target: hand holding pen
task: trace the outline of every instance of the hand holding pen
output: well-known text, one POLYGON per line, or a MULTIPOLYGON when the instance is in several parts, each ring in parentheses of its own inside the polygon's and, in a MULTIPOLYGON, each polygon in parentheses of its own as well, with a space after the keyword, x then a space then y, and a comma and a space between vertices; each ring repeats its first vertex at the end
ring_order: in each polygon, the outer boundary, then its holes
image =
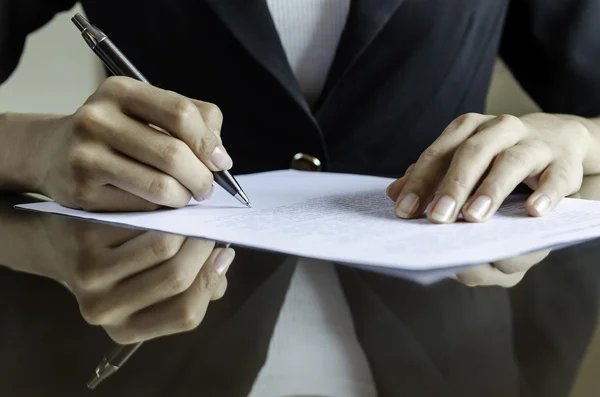
POLYGON ((143 231, 90 222, 83 222, 66 217, 37 216, 36 224, 47 241, 44 258, 49 258, 44 275, 66 284, 77 300, 81 314, 88 323, 102 327, 110 337, 119 344, 103 358, 89 385, 92 389, 122 366, 143 341, 192 330, 201 323, 211 302, 222 297, 227 289, 227 271, 235 256, 235 251, 227 246, 209 241, 150 231, 143 231))
POLYGON ((46 135, 48 141, 44 148, 44 156, 40 160, 44 178, 37 190, 66 206, 91 211, 143 211, 166 207, 176 208, 186 206, 190 199, 204 200, 210 197, 214 181, 245 205, 250 205, 246 195, 228 171, 233 163, 220 138, 222 115, 217 105, 188 98, 173 92, 157 88, 138 79, 143 77, 112 43, 98 31, 86 27, 90 24, 78 15, 75 20, 87 41, 110 67, 129 77, 109 77, 98 89, 73 115, 56 119, 46 135))
MULTIPOLYGON (((164 206, 177 208, 187 205, 191 197, 200 201, 211 197, 213 180, 244 205, 251 207, 248 197, 228 170, 232 167, 232 160, 223 145, 220 136, 222 117, 220 110, 213 104, 192 99, 151 86, 149 82, 108 38, 104 33, 78 14, 71 19, 81 32, 84 40, 110 71, 118 77, 108 78, 74 115, 57 121, 58 138, 53 141, 54 149, 52 165, 46 174, 49 182, 42 191, 63 205, 91 211, 128 211, 151 210, 164 206)), ((178 295, 170 298, 174 305, 181 304, 186 292, 194 282, 207 282, 201 272, 175 273, 175 277, 168 277, 169 270, 181 269, 181 264, 172 263, 171 249, 165 263, 170 263, 139 277, 140 286, 149 288, 148 294, 125 294, 137 298, 118 310, 119 295, 118 290, 106 295, 106 301, 99 308, 94 303, 90 319, 92 323, 105 324, 107 329, 123 329, 123 322, 114 322, 115 318, 125 319, 141 310, 145 315, 135 315, 140 327, 151 325, 156 314, 179 313, 169 307, 168 296, 159 295, 176 291, 178 295), (98 309, 101 314, 98 318, 95 313, 98 309), (107 316, 102 307, 109 310, 107 316), (154 312, 147 307, 155 307, 154 312)), ((157 335, 173 333, 172 327, 189 327, 190 321, 184 318, 183 323, 176 319, 147 335, 137 333, 135 337, 113 338, 125 342, 103 357, 88 387, 94 388, 103 380, 119 369, 140 345, 141 341, 157 335)), ((195 254, 185 258, 196 261, 201 258, 213 263, 214 273, 221 275, 226 269, 228 257, 195 254)))

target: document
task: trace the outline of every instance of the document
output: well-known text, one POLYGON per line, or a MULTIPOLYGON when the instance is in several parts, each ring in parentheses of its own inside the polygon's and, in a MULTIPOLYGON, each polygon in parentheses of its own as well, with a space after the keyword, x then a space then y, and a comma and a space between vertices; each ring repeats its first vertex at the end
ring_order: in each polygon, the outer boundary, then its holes
POLYGON ((386 196, 385 191, 392 179, 359 175, 283 170, 241 176, 237 177, 253 204, 253 208, 246 208, 217 186, 214 198, 205 202, 192 202, 183 209, 167 209, 149 213, 92 213, 65 208, 51 201, 18 206, 24 209, 46 212, 144 229, 173 233, 306 257, 356 265, 418 271, 487 263, 554 246, 600 237, 600 202, 565 198, 553 212, 542 218, 529 217, 525 211, 524 197, 511 197, 492 219, 484 223, 469 223, 461 221, 446 225, 431 224, 427 219, 403 220, 396 217, 392 201, 386 196))

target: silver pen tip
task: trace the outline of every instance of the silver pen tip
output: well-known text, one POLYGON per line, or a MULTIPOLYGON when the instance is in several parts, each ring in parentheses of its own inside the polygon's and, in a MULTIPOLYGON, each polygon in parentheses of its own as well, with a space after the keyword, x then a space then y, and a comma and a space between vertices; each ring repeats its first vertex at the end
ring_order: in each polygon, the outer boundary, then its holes
POLYGON ((96 388, 100 383, 113 374, 119 369, 108 362, 105 356, 96 369, 93 378, 88 382, 87 387, 92 390, 96 388))
POLYGON ((248 198, 244 192, 239 192, 234 196, 238 201, 246 206, 246 207, 251 208, 252 208, 251 204, 248 198))
POLYGON ((102 380, 99 376, 95 375, 87 384, 87 387, 92 390, 93 390, 100 384, 102 380))

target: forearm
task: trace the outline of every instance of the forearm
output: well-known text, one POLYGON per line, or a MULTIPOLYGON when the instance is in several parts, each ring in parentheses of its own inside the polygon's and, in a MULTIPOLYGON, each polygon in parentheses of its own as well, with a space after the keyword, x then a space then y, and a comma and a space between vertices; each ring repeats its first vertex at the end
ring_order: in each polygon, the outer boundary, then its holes
POLYGON ((51 144, 50 132, 55 130, 62 118, 62 116, 6 113, 0 115, 0 192, 32 192, 39 193, 44 176, 42 165, 48 160, 42 158, 47 145, 51 144))

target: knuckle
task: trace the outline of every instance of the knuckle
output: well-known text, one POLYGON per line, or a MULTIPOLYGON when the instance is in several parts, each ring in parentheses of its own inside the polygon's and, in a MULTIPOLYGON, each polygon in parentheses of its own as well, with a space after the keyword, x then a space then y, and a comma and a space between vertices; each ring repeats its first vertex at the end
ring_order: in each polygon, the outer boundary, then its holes
POLYGON ((514 125, 522 124, 521 120, 517 117, 513 115, 507 114, 502 114, 495 119, 500 123, 514 125))
POLYGON ((157 199, 161 202, 166 202, 171 195, 174 188, 173 180, 169 177, 164 175, 158 175, 152 179, 147 189, 151 196, 157 199))
POLYGON ((434 145, 429 146, 421 155, 419 159, 420 162, 430 162, 440 160, 446 157, 446 151, 445 151, 440 147, 434 144, 434 145))
POLYGON ((104 94, 112 95, 116 92, 126 94, 132 89, 132 79, 120 76, 108 76, 101 85, 98 91, 99 93, 104 94))
POLYGON ((458 156, 473 156, 477 154, 481 153, 485 151, 487 145, 481 139, 470 138, 465 141, 457 150, 458 156))
POLYGON ((76 206, 80 207, 85 210, 89 210, 93 206, 94 190, 94 186, 88 183, 76 183, 73 187, 71 191, 71 200, 76 206))
POLYGON ((205 117, 207 121, 212 121, 219 124, 222 122, 223 118, 223 114, 221 110, 216 104, 210 103, 206 103, 204 107, 204 117, 205 117))
POLYGON ((529 166, 530 162, 530 158, 525 151, 514 149, 509 149, 497 155, 497 161, 508 164, 512 166, 517 166, 524 167, 529 166))
POLYGON ((152 252, 157 260, 161 261, 165 261, 174 257, 178 253, 180 245, 178 243, 178 236, 173 236, 166 234, 157 234, 154 241, 151 246, 152 248, 152 252))
POLYGON ((588 139, 591 133, 589 129, 581 122, 575 119, 572 123, 569 123, 568 128, 569 134, 573 134, 574 138, 574 141, 580 142, 584 141, 588 139))
POLYGON ((86 322, 92 325, 102 325, 107 323, 108 314, 109 314, 107 310, 103 309, 99 303, 96 299, 84 299, 79 305, 80 309, 80 313, 86 322))
POLYGON ((482 116, 483 115, 476 113, 470 112, 462 115, 456 118, 453 123, 456 127, 478 123, 482 116))
POLYGON ((177 98, 174 102, 172 108, 172 112, 171 116, 173 120, 173 124, 177 130, 180 130, 190 123, 197 114, 199 112, 193 102, 188 99, 184 98, 177 98))
POLYGON ((194 305, 186 302, 186 304, 183 304, 181 308, 178 316, 179 320, 182 330, 187 331, 193 330, 198 327, 201 323, 203 319, 203 313, 200 313, 194 305))
POLYGON ((184 292, 188 290, 194 281, 194 277, 190 276, 190 275, 183 266, 171 266, 167 275, 164 280, 165 286, 169 292, 173 295, 177 295, 184 292))
POLYGON ((73 116, 73 127, 72 131, 75 136, 86 137, 92 132, 104 126, 108 119, 106 112, 101 106, 87 104, 78 109, 73 116))
POLYGON ((526 126, 520 118, 509 114, 503 114, 496 118, 497 122, 505 128, 509 129, 513 131, 521 133, 526 130, 526 126))
POLYGON ((90 172, 96 168, 95 161, 95 157, 93 151, 88 147, 84 144, 76 143, 68 149, 67 156, 67 163, 71 169, 75 172, 75 176, 87 176, 90 172))
POLYGON ((100 287, 103 283, 102 284, 103 277, 99 274, 100 272, 95 268, 86 264, 77 267, 74 271, 73 280, 75 289, 81 291, 92 291, 100 287))
POLYGON ((160 158, 163 164, 164 165, 170 168, 174 167, 177 162, 181 157, 185 151, 186 145, 182 141, 175 139, 169 139, 169 143, 161 150, 160 154, 160 158))

